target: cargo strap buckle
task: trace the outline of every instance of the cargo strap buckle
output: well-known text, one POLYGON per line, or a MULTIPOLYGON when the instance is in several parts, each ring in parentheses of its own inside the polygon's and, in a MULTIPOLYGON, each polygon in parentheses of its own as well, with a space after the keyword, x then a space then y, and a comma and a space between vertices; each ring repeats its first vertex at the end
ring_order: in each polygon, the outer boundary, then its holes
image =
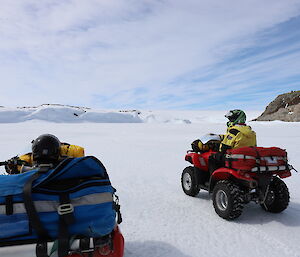
POLYGON ((68 204, 63 204, 59 205, 57 210, 59 215, 63 215, 67 214, 72 213, 74 212, 74 208, 72 204, 70 203, 68 204))
POLYGON ((40 173, 44 173, 48 172, 52 167, 53 169, 53 164, 40 164, 38 167, 38 172, 40 173))

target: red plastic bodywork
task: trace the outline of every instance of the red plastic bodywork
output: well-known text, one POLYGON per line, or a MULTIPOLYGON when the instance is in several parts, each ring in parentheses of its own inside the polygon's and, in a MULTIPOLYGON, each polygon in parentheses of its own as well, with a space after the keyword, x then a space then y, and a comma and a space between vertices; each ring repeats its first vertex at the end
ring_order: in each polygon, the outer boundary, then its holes
MULTIPOLYGON (((223 167, 214 171, 212 175, 212 179, 215 180, 219 180, 228 179, 233 176, 237 179, 246 181, 247 182, 256 182, 257 179, 260 175, 256 173, 252 172, 247 172, 235 170, 228 168, 223 167)), ((210 155, 217 152, 215 152, 210 150, 210 151, 202 153, 190 152, 186 153, 185 160, 188 161, 201 170, 204 171, 208 172, 209 167, 208 162, 210 155)), ((279 176, 281 178, 285 178, 291 176, 291 172, 290 171, 286 171, 282 172, 275 171, 270 174, 279 176)))
POLYGON ((185 160, 189 161, 188 159, 192 160, 190 162, 196 167, 204 171, 208 171, 208 162, 209 156, 216 152, 210 151, 206 151, 208 152, 201 153, 201 154, 193 152, 188 152, 186 155, 185 160))
POLYGON ((216 170, 215 170, 212 175, 214 179, 219 180, 227 179, 231 176, 233 176, 238 179, 249 181, 253 181, 253 178, 247 173, 242 172, 233 170, 228 168, 220 168, 216 170), (247 174, 249 175, 246 175, 247 174))
POLYGON ((275 172, 273 173, 277 175, 281 178, 286 178, 290 176, 291 176, 291 172, 290 171, 287 171, 283 172, 279 173, 281 172, 275 172))
MULTIPOLYGON (((104 249, 94 249, 96 250, 92 253, 92 257, 123 257, 124 253, 124 238, 118 226, 116 226, 113 232, 113 250, 108 249, 110 248, 104 249), (102 251, 102 255, 101 253, 102 251)), ((89 257, 88 253, 82 253, 80 254, 74 253, 65 257, 89 257)))

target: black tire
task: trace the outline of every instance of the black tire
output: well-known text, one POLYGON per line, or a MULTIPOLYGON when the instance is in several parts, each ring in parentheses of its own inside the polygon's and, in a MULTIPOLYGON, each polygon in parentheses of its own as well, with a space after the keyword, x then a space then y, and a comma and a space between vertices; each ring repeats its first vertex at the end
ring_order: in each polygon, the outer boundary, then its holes
POLYGON ((286 209, 288 206, 290 197, 288 188, 284 182, 279 178, 278 177, 274 177, 270 184, 268 196, 267 195, 265 203, 261 204, 261 207, 266 211, 273 213, 279 213, 286 209))
POLYGON ((195 196, 199 193, 200 189, 200 187, 198 181, 198 177, 195 168, 191 166, 189 166, 184 169, 182 173, 181 180, 182 190, 183 188, 184 193, 190 196, 195 196))
POLYGON ((241 189, 236 185, 230 181, 224 180, 217 182, 213 190, 213 205, 216 212, 219 216, 227 220, 231 220, 235 219, 241 215, 242 214, 243 206, 243 193, 241 189))

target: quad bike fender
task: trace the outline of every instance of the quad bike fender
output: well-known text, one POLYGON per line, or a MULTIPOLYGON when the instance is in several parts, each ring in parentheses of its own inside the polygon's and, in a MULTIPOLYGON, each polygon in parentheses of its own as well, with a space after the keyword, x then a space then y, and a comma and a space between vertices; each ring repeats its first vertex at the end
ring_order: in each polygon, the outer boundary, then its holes
POLYGON ((124 255, 124 238, 120 230, 119 226, 116 226, 113 231, 112 234, 113 236, 113 240, 112 244, 113 248, 112 250, 107 247, 108 248, 95 249, 94 252, 90 253, 91 254, 85 253, 76 253, 70 254, 67 256, 65 257, 91 257, 89 256, 96 257, 123 257, 124 255))
POLYGON ((276 172, 275 174, 281 178, 286 178, 291 176, 291 173, 288 169, 287 171, 281 172, 276 172))
POLYGON ((124 238, 120 230, 119 226, 116 226, 113 231, 113 250, 111 251, 106 252, 104 248, 104 251, 101 251, 101 249, 96 249, 93 254, 93 257, 123 257, 124 253, 124 238))
POLYGON ((255 188, 257 185, 257 181, 252 178, 251 178, 249 174, 245 172, 233 170, 231 169, 222 167, 214 171, 210 178, 209 188, 209 192, 211 193, 216 183, 221 180, 227 180, 238 181, 243 185, 250 188, 255 188))
POLYGON ((206 171, 208 171, 208 159, 211 154, 211 152, 206 152, 201 154, 194 152, 188 152, 185 157, 185 160, 189 162, 195 166, 197 168, 206 171))
POLYGON ((114 236, 113 243, 114 249, 113 253, 108 257, 123 257, 124 253, 124 247, 125 243, 124 242, 124 238, 120 230, 119 226, 116 226, 114 230, 114 236))

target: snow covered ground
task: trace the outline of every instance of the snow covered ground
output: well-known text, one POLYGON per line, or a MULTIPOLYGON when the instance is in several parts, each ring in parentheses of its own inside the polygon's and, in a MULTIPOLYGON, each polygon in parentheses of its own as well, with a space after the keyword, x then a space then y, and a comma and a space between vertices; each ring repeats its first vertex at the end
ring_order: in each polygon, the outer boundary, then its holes
MULTIPOLYGON (((208 132, 225 133, 224 112, 169 112, 149 112, 138 115, 146 123, 53 123, 37 120, 15 123, 0 123, 0 160, 5 160, 19 153, 33 139, 43 133, 51 133, 56 135, 63 141, 84 146, 88 155, 95 155, 104 163, 110 175, 113 185, 117 188, 120 199, 123 217, 121 228, 126 241, 125 257, 238 257, 242 256, 289 257, 300 257, 300 174, 293 172, 293 176, 285 180, 290 190, 291 199, 288 209, 279 214, 266 213, 258 206, 252 203, 248 204, 240 218, 234 221, 225 221, 215 214, 210 195, 202 190, 196 198, 186 196, 181 189, 180 178, 183 168, 189 164, 183 158, 193 140, 208 132)), ((289 155, 290 163, 300 170, 299 150, 300 146, 300 123, 268 122, 249 122, 257 134, 259 146, 277 146, 287 149, 289 155)), ((0 257, 30 257, 34 256, 34 247, 30 246, 0 248, 0 257)), ((249 112, 249 118, 257 117, 261 112, 249 112)))

